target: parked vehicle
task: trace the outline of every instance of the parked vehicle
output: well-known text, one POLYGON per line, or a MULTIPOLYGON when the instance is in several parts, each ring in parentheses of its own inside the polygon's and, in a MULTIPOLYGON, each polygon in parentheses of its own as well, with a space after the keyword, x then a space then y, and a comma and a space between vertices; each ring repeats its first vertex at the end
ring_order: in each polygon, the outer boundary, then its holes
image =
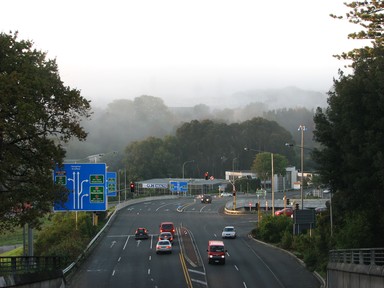
POLYGON ((209 241, 208 242, 208 246, 207 250, 208 256, 208 264, 217 263, 225 264, 225 258, 227 250, 225 248, 224 243, 223 241, 211 240, 209 241))

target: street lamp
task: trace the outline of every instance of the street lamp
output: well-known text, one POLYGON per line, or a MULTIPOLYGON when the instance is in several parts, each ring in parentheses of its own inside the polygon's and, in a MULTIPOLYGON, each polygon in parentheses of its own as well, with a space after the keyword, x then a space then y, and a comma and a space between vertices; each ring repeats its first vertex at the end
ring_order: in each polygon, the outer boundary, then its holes
POLYGON ((234 166, 235 160, 239 159, 236 156, 234 159, 233 157, 232 164, 232 183, 233 191, 232 189, 233 199, 233 210, 236 210, 236 190, 235 183, 234 166))
POLYGON ((298 131, 301 131, 301 180, 300 184, 301 198, 301 205, 302 209, 304 209, 303 192, 304 171, 303 165, 304 153, 304 132, 306 129, 307 128, 303 125, 300 125, 298 129, 298 131))
MULTIPOLYGON (((269 152, 271 155, 271 185, 272 203, 272 216, 274 216, 274 206, 275 208, 274 201, 274 178, 274 154, 271 152, 269 152)), ((267 152, 268 151, 257 150, 259 149, 253 149, 245 147, 244 150, 247 151, 263 152, 267 152)))
POLYGON ((235 178, 234 171, 234 166, 235 160, 239 159, 236 157, 237 158, 233 158, 232 163, 232 181, 234 184, 234 176, 235 178))
POLYGON ((185 177, 184 176, 185 166, 187 163, 191 163, 195 161, 193 160, 188 160, 190 161, 185 161, 182 166, 182 176, 183 180, 185 177))
MULTIPOLYGON (((298 131, 301 131, 301 145, 297 147, 300 147, 301 155, 301 178, 300 185, 301 203, 301 209, 304 209, 304 202, 303 191, 304 173, 304 132, 306 129, 307 128, 303 125, 300 125, 298 129, 298 131)), ((289 143, 285 143, 285 146, 290 146, 288 147, 297 146, 289 143)), ((310 150, 312 149, 308 148, 306 149, 310 149, 310 150)))

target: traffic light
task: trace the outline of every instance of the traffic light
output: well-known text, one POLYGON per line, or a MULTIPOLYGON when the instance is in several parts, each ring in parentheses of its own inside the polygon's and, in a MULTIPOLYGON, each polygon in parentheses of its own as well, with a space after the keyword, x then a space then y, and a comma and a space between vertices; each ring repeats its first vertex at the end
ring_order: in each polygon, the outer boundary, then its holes
POLYGON ((135 186, 134 182, 131 182, 130 185, 130 190, 133 194, 135 191, 135 186))
POLYGON ((209 173, 207 172, 205 172, 204 177, 205 175, 205 180, 208 180, 209 178, 209 173))
POLYGON ((286 198, 286 206, 289 206, 290 204, 290 199, 288 198, 286 198))

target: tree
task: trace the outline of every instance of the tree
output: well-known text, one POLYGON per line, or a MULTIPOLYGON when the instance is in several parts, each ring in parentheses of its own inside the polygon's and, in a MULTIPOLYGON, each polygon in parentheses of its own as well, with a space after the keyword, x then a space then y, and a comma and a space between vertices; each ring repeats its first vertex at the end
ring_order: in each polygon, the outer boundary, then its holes
POLYGON ((52 168, 55 163, 61 164, 65 155, 62 143, 66 143, 71 137, 76 137, 80 140, 84 140, 88 136, 81 126, 80 121, 90 116, 90 102, 83 98, 78 90, 64 86, 60 78, 55 60, 46 59, 46 53, 32 49, 33 43, 25 40, 17 41, 18 32, 8 34, 0 33, 0 201, 0 231, 20 225, 28 224, 34 226, 38 225, 38 219, 46 213, 52 210, 53 200, 65 199, 66 193, 62 187, 54 185, 52 181, 52 168))
MULTIPOLYGON (((359 31, 348 34, 348 38, 364 40, 370 40, 374 47, 379 47, 383 45, 384 39, 384 28, 383 24, 384 20, 384 5, 383 1, 372 0, 374 1, 355 1, 348 3, 343 3, 348 7, 352 9, 344 16, 351 23, 360 25, 363 29, 359 31)), ((362 57, 361 53, 366 54, 364 57, 372 53, 372 47, 366 46, 361 49, 354 49, 348 52, 344 52, 340 55, 334 55, 340 59, 349 59, 354 61, 362 57)), ((344 17, 335 15, 331 13, 331 17, 339 19, 344 19, 344 17)))
MULTIPOLYGON (((257 153, 250 170, 255 171, 259 178, 264 181, 264 186, 267 179, 271 178, 272 166, 272 157, 271 153, 267 152, 257 153)), ((288 161, 286 157, 282 155, 277 154, 273 154, 273 162, 274 174, 285 175, 285 170, 288 165, 288 161)))
POLYGON ((384 154, 382 148, 384 141, 384 82, 384 48, 382 44, 383 5, 382 1, 352 2, 346 6, 355 9, 346 16, 352 22, 362 25, 367 30, 357 33, 351 33, 349 37, 363 39, 373 39, 371 47, 367 47, 344 54, 345 58, 353 59, 353 73, 349 76, 340 71, 338 80, 334 80, 333 90, 328 93, 328 99, 329 107, 325 109, 318 108, 314 118, 316 126, 314 133, 314 139, 322 145, 322 149, 315 149, 313 156, 320 165, 320 171, 324 182, 329 184, 334 195, 332 202, 334 214, 334 226, 338 228, 335 232, 336 241, 341 248, 358 248, 359 244, 365 247, 382 247, 384 243, 380 233, 384 228, 384 216, 382 212, 384 207, 383 187, 384 183, 384 154), (356 231, 364 231, 364 243, 356 241, 356 231), (356 219, 351 222, 350 218, 356 219))

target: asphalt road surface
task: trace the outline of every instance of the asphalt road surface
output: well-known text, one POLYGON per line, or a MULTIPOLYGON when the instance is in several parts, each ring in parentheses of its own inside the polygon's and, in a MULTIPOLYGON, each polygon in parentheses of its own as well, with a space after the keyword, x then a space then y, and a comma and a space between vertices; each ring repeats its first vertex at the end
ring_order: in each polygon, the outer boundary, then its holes
POLYGON ((212 204, 203 204, 198 200, 190 198, 179 198, 170 200, 156 200, 139 203, 128 206, 119 211, 113 223, 95 248, 68 283, 68 287, 117 287, 150 288, 174 287, 199 288, 223 288, 227 287, 236 288, 266 287, 271 288, 307 287, 312 288, 321 287, 321 283, 315 275, 307 270, 296 258, 286 252, 254 240, 248 235, 257 223, 257 215, 232 216, 223 214, 223 206, 232 198, 213 198, 212 204), (227 255, 225 265, 216 265, 208 264, 206 248, 209 240, 221 240, 221 230, 228 225, 234 225, 238 235, 236 239, 224 239, 227 255), (177 229, 172 254, 156 254, 155 247, 159 231, 159 224, 164 221, 173 221, 177 229), (150 237, 146 240, 135 240, 134 236, 135 230, 139 227, 146 227, 149 231, 150 237))

